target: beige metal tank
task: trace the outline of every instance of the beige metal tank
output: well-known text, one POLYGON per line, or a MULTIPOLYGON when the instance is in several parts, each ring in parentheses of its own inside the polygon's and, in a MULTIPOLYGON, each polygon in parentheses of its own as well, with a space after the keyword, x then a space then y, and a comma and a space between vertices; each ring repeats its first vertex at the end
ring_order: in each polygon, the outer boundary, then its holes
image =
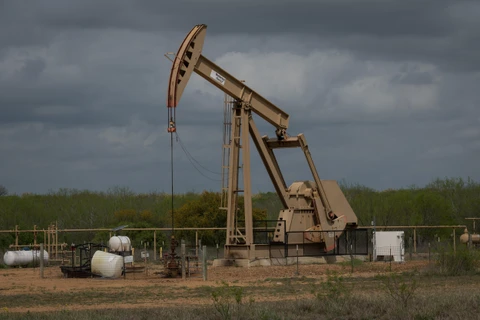
MULTIPOLYGON (((465 233, 460 236, 460 242, 466 244, 468 244, 469 240, 469 234, 467 229, 465 229, 464 232, 465 233)), ((471 235, 472 244, 480 244, 480 234, 471 234, 470 237, 471 235)))

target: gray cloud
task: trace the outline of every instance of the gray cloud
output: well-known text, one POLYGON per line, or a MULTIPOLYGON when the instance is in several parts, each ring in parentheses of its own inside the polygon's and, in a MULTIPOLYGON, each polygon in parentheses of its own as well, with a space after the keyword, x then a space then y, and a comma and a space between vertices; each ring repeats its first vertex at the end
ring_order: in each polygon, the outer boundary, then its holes
MULTIPOLYGON (((137 191, 170 190, 170 138, 165 129, 167 123, 166 94, 170 63, 162 54, 177 49, 187 32, 198 22, 209 25, 203 53, 292 115, 289 134, 305 133, 322 178, 357 182, 376 188, 387 188, 426 183, 435 177, 458 176, 480 178, 477 168, 480 155, 479 67, 480 5, 472 1, 261 1, 214 0, 204 1, 76 1, 53 0, 40 2, 0 1, 0 182, 12 192, 44 192, 62 187, 102 190, 115 185, 127 185, 137 191)), ((211 171, 220 172, 224 94, 194 74, 177 109, 178 134, 191 156, 211 171)), ((175 141, 176 192, 220 188, 219 175, 195 170, 179 144, 175 141)), ((287 182, 309 178, 309 172, 300 149, 278 153, 287 182)), ((253 187, 256 191, 273 189, 258 156, 253 151, 252 160, 253 187)), ((257 124, 262 133, 273 137, 273 129, 258 118, 257 124)))

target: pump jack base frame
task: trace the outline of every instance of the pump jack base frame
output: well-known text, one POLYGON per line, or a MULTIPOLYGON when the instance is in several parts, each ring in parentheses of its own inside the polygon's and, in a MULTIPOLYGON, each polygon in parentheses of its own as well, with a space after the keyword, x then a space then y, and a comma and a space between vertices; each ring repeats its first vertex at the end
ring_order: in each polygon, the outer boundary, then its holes
POLYGON ((313 259, 318 263, 327 263, 334 262, 337 257, 365 256, 369 255, 370 238, 368 229, 364 228, 356 228, 333 232, 331 231, 314 231, 310 233, 315 233, 314 239, 329 236, 335 238, 335 245, 333 250, 325 251, 325 243, 310 242, 303 231, 286 232, 284 242, 269 241, 263 238, 273 231, 268 229, 260 230, 256 228, 257 239, 263 242, 249 245, 244 244, 230 245, 225 245, 225 257, 222 259, 216 259, 213 265, 224 266, 249 266, 260 265, 264 266, 275 265, 288 265, 290 260, 299 258, 305 260, 309 260, 313 259))
MULTIPOLYGON (((213 260, 213 267, 254 267, 261 266, 265 267, 272 266, 284 266, 293 265, 297 263, 297 257, 288 257, 286 258, 263 258, 251 260, 249 259, 217 259, 213 260)), ((302 257, 298 257, 298 264, 333 264, 339 262, 350 261, 351 257, 349 255, 329 256, 302 257)), ((366 255, 355 255, 353 258, 363 260, 369 257, 366 255)))

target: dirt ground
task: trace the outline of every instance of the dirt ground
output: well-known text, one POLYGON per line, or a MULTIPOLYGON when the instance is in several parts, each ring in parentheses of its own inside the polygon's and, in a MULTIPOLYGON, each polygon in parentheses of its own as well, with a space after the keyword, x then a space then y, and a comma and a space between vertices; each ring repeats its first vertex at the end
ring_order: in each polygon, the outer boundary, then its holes
MULTIPOLYGON (((283 300, 286 296, 273 294, 266 295, 261 291, 263 287, 280 286, 285 279, 292 279, 307 278, 311 281, 321 280, 330 272, 350 274, 352 268, 347 264, 312 264, 298 266, 299 275, 297 275, 297 265, 283 266, 253 267, 208 267, 208 281, 203 281, 200 274, 185 280, 178 278, 163 278, 155 273, 161 270, 161 265, 150 265, 144 273, 127 273, 126 279, 78 278, 64 278, 59 266, 50 266, 44 269, 44 278, 40 278, 40 268, 18 268, 0 269, 0 313, 6 312, 49 311, 88 309, 121 308, 144 308, 164 306, 178 306, 184 303, 197 305, 211 303, 211 297, 207 294, 201 294, 204 288, 219 286, 224 282, 238 286, 243 286, 259 290, 255 300, 283 300)), ((410 261, 405 263, 395 263, 391 264, 383 262, 371 263, 364 263, 354 268, 353 277, 370 277, 387 272, 400 272, 418 270, 427 267, 427 261, 410 261)))

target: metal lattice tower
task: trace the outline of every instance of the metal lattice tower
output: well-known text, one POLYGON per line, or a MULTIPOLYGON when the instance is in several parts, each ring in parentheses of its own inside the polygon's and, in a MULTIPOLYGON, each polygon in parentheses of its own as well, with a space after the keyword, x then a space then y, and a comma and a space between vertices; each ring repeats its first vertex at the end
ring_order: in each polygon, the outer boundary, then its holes
POLYGON ((230 95, 224 94, 224 111, 223 134, 222 154, 221 175, 221 179, 222 183, 221 190, 221 200, 220 209, 227 210, 228 192, 229 163, 230 155, 231 124, 232 110, 234 103, 234 99, 229 96, 230 95))

